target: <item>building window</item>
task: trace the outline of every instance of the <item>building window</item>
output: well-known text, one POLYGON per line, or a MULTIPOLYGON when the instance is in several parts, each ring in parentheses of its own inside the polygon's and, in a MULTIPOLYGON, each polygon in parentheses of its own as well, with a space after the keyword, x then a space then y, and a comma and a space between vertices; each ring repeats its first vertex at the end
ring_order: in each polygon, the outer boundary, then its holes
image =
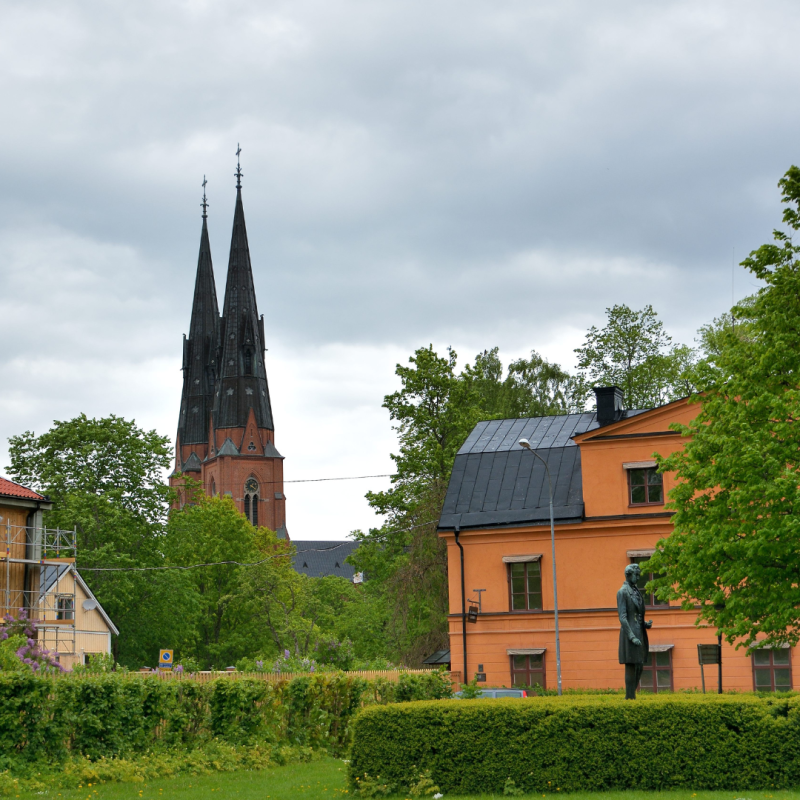
POLYGON ((538 560, 524 563, 512 563, 508 565, 509 572, 510 602, 512 611, 542 610, 542 593, 540 564, 538 560))
POLYGON ((252 375, 252 355, 250 351, 246 349, 244 356, 244 375, 252 375))
POLYGON ((544 652, 539 654, 517 655, 511 655, 511 682, 513 687, 533 687, 537 685, 543 689, 546 689, 545 671, 544 652))
POLYGON ((654 693, 669 691, 673 690, 672 673, 671 650, 657 652, 649 652, 645 661, 640 682, 640 691, 654 693))
POLYGON ((628 469, 628 476, 630 505, 658 505, 664 503, 663 486, 663 476, 654 468, 628 469))
POLYGON ((71 596, 59 596, 57 599, 57 608, 56 619, 59 620, 69 621, 74 620, 74 598, 71 596))
POLYGON ((752 654, 754 685, 755 691, 788 691, 792 689, 791 654, 790 648, 767 648, 754 650, 752 654))
POLYGON ((216 486, 214 478, 212 478, 211 483, 210 492, 211 490, 211 496, 214 497, 216 496, 216 486))
POLYGON ((259 485, 255 478, 249 477, 245 484, 244 511, 245 515, 254 527, 258 527, 258 499, 259 485))
MULTIPOLYGON (((648 582, 653 580, 654 574, 651 572, 642 572, 637 585, 646 605, 649 606, 668 606, 670 601, 661 600, 656 597, 654 593, 649 593, 645 591, 645 587, 648 582)), ((649 556, 641 556, 637 557, 631 557, 631 563, 641 564, 649 559, 649 556)))

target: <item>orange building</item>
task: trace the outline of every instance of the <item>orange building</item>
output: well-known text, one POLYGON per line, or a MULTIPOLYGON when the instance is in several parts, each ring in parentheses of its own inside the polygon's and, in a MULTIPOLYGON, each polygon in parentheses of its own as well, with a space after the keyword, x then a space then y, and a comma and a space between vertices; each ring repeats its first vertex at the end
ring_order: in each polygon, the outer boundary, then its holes
MULTIPOLYGON (((688 423, 700 409, 681 400, 650 410, 623 410, 622 391, 614 387, 596 388, 597 412, 482 422, 473 430, 456 457, 439 525, 439 535, 447 541, 450 590, 450 637, 452 670, 471 679, 476 673, 490 685, 535 685, 555 689, 557 673, 548 481, 543 459, 552 477, 562 682, 564 688, 624 688, 624 667, 618 663, 619 622, 615 600, 628 564, 647 560, 659 539, 671 533, 671 512, 664 509, 664 501, 674 484, 673 475, 656 473, 653 453, 667 455, 684 445, 680 436, 668 428, 672 422, 688 423), (469 607, 478 607, 477 621, 469 622, 469 607), (535 454, 518 444, 526 438, 535 454)), ((647 595, 645 618, 654 620, 649 634, 650 656, 641 681, 642 690, 660 691, 701 687, 697 644, 716 644, 716 629, 695 625, 696 615, 647 595)), ((795 682, 792 649, 739 649, 722 644, 723 689, 791 689, 795 682)), ((717 665, 705 667, 706 690, 717 691, 717 665)))

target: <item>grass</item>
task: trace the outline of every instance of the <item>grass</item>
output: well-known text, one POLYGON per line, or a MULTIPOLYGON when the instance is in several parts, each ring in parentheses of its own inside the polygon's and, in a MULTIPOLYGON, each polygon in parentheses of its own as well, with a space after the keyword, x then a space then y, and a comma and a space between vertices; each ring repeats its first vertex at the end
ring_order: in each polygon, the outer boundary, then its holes
POLYGON ((351 797, 346 791, 346 766, 341 760, 326 758, 315 762, 297 764, 260 771, 242 771, 201 776, 184 776, 140 783, 111 783, 96 785, 87 785, 80 789, 50 789, 44 793, 30 792, 15 796, 25 800, 44 797, 63 800, 203 800, 210 798, 245 800, 316 800, 328 800, 351 797))
MULTIPOLYGON (((297 764, 260 771, 243 771, 205 776, 189 776, 137 783, 120 783, 85 786, 76 790, 51 789, 43 793, 21 793, 15 796, 23 800, 45 797, 60 800, 170 800, 204 800, 208 798, 235 798, 239 800, 343 800, 352 798, 346 787, 346 766, 341 760, 326 758, 315 762, 297 764)), ((552 799, 564 797, 574 800, 800 800, 800 791, 740 792, 685 791, 658 792, 620 791, 600 793, 549 794, 552 799)), ((455 797, 446 795, 446 800, 485 800, 504 797, 500 795, 455 797)), ((526 795, 538 799, 541 795, 526 795)), ((405 795, 398 795, 403 800, 407 800, 405 795)))

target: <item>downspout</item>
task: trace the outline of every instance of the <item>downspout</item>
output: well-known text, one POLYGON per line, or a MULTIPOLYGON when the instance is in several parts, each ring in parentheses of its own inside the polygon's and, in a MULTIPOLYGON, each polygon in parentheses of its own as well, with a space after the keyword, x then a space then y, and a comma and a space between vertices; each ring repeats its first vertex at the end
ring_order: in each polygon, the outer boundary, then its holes
POLYGON ((462 635, 463 653, 464 669, 463 673, 464 677, 463 683, 468 683, 467 660, 467 639, 465 589, 464 554, 464 550, 459 540, 460 530, 460 524, 455 525, 455 541, 460 551, 461 592, 461 600, 462 610, 461 614, 462 622, 462 635))

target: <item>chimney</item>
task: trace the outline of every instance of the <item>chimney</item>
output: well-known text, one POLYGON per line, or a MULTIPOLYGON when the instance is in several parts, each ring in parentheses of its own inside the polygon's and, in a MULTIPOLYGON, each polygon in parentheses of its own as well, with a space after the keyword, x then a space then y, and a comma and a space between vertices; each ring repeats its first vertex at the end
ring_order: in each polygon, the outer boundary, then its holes
POLYGON ((621 416, 623 408, 624 393, 619 387, 613 386, 608 387, 594 387, 594 391, 596 398, 597 420, 600 426, 617 421, 621 416))

